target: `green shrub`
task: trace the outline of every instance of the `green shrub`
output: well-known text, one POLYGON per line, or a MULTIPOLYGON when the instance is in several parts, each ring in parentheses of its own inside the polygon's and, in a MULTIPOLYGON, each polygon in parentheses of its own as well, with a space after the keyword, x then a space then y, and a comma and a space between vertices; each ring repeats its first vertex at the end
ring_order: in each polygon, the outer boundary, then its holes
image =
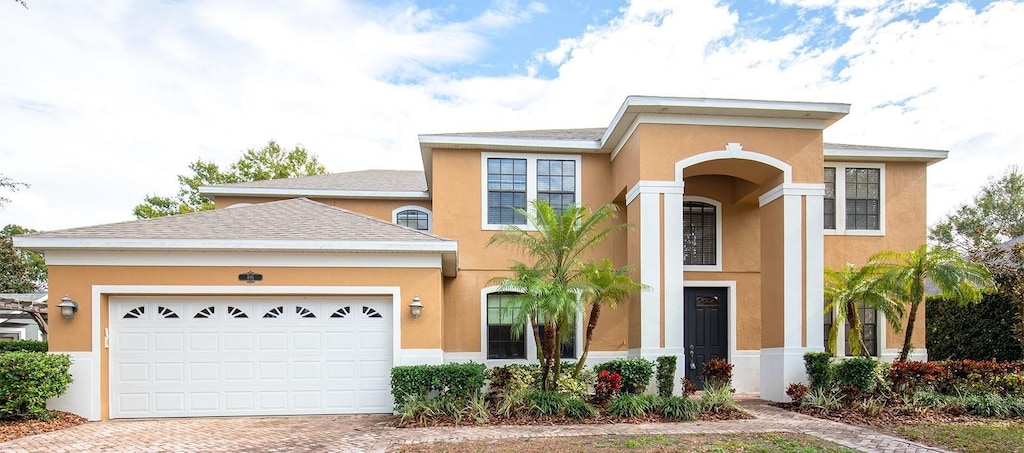
POLYGON ((964 396, 961 400, 962 404, 969 414, 978 416, 989 417, 1006 417, 1010 415, 1010 409, 1002 397, 993 393, 978 393, 964 396))
POLYGON ((1012 396, 1010 397, 1005 397, 1004 402, 1010 415, 1014 417, 1020 418, 1024 418, 1024 399, 1016 396, 1012 396))
POLYGON ((626 418, 633 418, 641 416, 645 414, 647 409, 648 401, 640 395, 632 394, 623 394, 609 402, 609 412, 617 417, 626 418))
POLYGON ((834 366, 834 374, 836 382, 842 387, 851 386, 855 388, 862 393, 866 393, 870 391, 874 388, 876 381, 876 369, 878 362, 873 359, 862 357, 852 357, 838 362, 834 366))
POLYGON ((596 417, 599 413, 597 409, 586 401, 579 399, 570 399, 565 402, 564 412, 566 416, 576 419, 584 419, 596 417))
POLYGON ((664 399, 661 409, 662 415, 668 418, 685 421, 695 420, 700 410, 700 405, 697 401, 684 397, 669 397, 664 399))
POLYGON ((642 394, 638 396, 644 404, 644 409, 646 413, 655 413, 660 412, 663 404, 664 399, 658 395, 650 394, 642 394))
POLYGON ((494 367, 489 370, 490 379, 489 382, 489 394, 496 398, 500 395, 514 392, 532 387, 536 381, 534 372, 529 365, 510 364, 509 365, 494 367))
POLYGON ((653 364, 649 361, 642 358, 632 358, 628 359, 620 359, 614 360, 597 365, 594 369, 598 372, 603 371, 608 371, 618 373, 621 377, 621 392, 625 394, 637 394, 642 393, 654 374, 653 364))
POLYGON ((820 388, 811 390, 804 398, 803 405, 820 409, 825 413, 841 408, 843 404, 844 396, 842 392, 836 388, 820 388))
POLYGON ((705 385, 703 394, 700 403, 700 408, 702 412, 713 413, 725 412, 739 409, 738 405, 732 400, 732 390, 728 384, 720 385, 709 383, 705 385))
POLYGON ((415 421, 421 424, 427 424, 440 414, 439 402, 421 395, 409 395, 400 404, 395 404, 399 408, 397 411, 402 422, 405 423, 415 421))
POLYGON ((564 373, 557 379, 557 392, 566 397, 572 399, 585 399, 588 394, 587 384, 579 379, 573 378, 570 373, 564 373))
POLYGON ((46 399, 59 396, 66 392, 68 385, 73 381, 69 371, 71 363, 70 356, 62 354, 49 354, 41 352, 21 352, 0 353, 0 419, 22 419, 33 418, 45 420, 51 415, 46 408, 46 399))
POLYGON ((24 351, 25 352, 48 352, 48 342, 39 340, 15 340, 13 341, 4 341, 0 342, 0 353, 24 351))
POLYGON ((391 371, 391 387, 397 411, 401 412, 401 406, 407 401, 409 396, 414 396, 444 398, 453 398, 465 402, 479 394, 487 376, 485 365, 471 362, 439 365, 394 366, 391 371))
POLYGON ((551 416, 560 414, 566 405, 568 399, 557 392, 544 391, 535 389, 532 389, 526 392, 526 400, 531 414, 538 416, 551 416))
POLYGON ((815 389, 822 388, 829 385, 832 380, 833 375, 832 366, 832 355, 828 352, 812 352, 804 354, 804 360, 806 372, 808 376, 810 386, 815 389))
POLYGON ((1024 351, 1014 334, 1014 328, 1021 320, 1014 301, 1011 297, 997 293, 989 293, 984 295, 980 303, 964 306, 938 298, 929 298, 925 306, 926 326, 926 343, 928 347, 928 356, 936 360, 958 359, 987 360, 994 359, 1002 361, 1024 359, 1024 351))
POLYGON ((919 391, 913 394, 910 400, 910 402, 913 406, 927 408, 940 408, 956 402, 957 398, 954 396, 942 394, 931 390, 925 390, 923 391, 919 391))
POLYGON ((669 356, 661 356, 657 358, 657 377, 658 395, 664 398, 672 397, 675 375, 677 368, 677 356, 667 355, 669 356))

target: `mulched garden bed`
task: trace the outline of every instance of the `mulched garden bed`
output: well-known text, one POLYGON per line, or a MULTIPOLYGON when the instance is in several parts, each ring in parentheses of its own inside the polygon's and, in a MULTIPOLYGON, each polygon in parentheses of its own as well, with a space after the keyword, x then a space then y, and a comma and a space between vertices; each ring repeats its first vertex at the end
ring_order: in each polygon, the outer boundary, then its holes
POLYGON ((47 421, 35 420, 11 421, 0 421, 0 442, 5 442, 22 437, 54 431, 71 427, 86 423, 86 419, 77 415, 60 411, 51 411, 54 417, 47 421))
MULTIPOLYGON (((584 419, 578 419, 562 416, 540 417, 522 415, 508 418, 491 415, 489 421, 485 423, 478 423, 470 417, 466 417, 457 423, 451 417, 445 416, 434 417, 431 423, 423 424, 413 421, 404 423, 397 416, 390 426, 401 428, 433 427, 442 426, 478 426, 501 425, 546 425, 550 426, 569 425, 624 424, 659 423, 684 423, 686 422, 657 415, 648 415, 632 418, 621 418, 610 414, 604 409, 600 409, 600 414, 596 417, 584 419)), ((755 418, 742 410, 731 410, 717 413, 702 413, 693 421, 716 421, 750 419, 755 418)))
POLYGON ((975 417, 965 413, 953 413, 931 409, 916 408, 910 409, 899 407, 883 407, 877 415, 869 415, 851 408, 834 409, 826 412, 818 408, 803 406, 796 406, 791 403, 771 403, 773 406, 811 416, 843 423, 875 428, 883 428, 901 424, 940 423, 960 423, 964 424, 977 423, 990 419, 975 417))

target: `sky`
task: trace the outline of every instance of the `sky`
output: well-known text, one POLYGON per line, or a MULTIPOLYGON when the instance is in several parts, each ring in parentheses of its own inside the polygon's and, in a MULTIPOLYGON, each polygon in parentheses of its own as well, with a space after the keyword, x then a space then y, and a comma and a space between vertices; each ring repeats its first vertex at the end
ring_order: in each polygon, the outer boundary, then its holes
POLYGON ((26 0, 27 6, 0 0, 0 173, 31 187, 1 194, 12 201, 0 209, 0 223, 46 230, 132 220, 132 209, 148 194, 174 196, 190 162, 201 159, 228 165, 244 151, 274 140, 286 147, 304 146, 332 172, 380 168, 422 170, 417 135, 433 133, 607 126, 628 94, 850 103, 851 113, 823 133, 827 142, 950 150, 949 159, 929 167, 928 220, 931 224, 972 197, 987 180, 1024 161, 1024 86, 1024 4, 1020 1, 835 0, 712 1, 708 0, 422 1, 26 0))

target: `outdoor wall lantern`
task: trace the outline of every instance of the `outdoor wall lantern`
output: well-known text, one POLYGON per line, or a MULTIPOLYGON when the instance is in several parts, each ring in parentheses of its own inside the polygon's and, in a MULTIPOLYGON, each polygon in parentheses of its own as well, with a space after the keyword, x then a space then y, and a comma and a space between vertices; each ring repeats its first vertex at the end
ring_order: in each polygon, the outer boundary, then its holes
POLYGON ((66 294, 61 300, 58 306, 60 310, 61 317, 67 320, 70 320, 74 318, 78 310, 78 303, 72 300, 66 294))
POLYGON ((412 303, 409 304, 411 314, 413 318, 417 318, 421 315, 423 307, 419 297, 415 296, 412 300, 412 303))

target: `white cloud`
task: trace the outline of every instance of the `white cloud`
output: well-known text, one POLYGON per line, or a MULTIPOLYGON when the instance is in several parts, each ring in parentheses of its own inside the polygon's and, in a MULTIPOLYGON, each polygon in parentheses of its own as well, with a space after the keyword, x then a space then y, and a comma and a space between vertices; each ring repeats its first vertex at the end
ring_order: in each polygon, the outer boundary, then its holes
POLYGON ((870 144, 953 149, 949 160, 931 167, 930 217, 968 199, 982 182, 1019 158, 1024 133, 1014 109, 1024 101, 1024 58, 1017 45, 1024 40, 1024 4, 1004 1, 977 12, 961 2, 945 5, 931 21, 907 19, 929 2, 821 0, 781 2, 833 13, 839 23, 790 24, 782 36, 767 37, 752 33, 734 7, 714 1, 635 0, 611 20, 537 51, 532 73, 457 78, 447 71, 454 65, 479 63, 487 50, 503 48, 493 30, 528 26, 533 15, 549 13, 544 3, 497 2, 477 17, 453 23, 443 13, 408 2, 382 6, 320 0, 273 2, 158 3, 128 0, 116 3, 34 2, 30 10, 0 6, 0 60, 9 66, 0 72, 0 173, 34 185, 10 197, 15 201, 0 211, 4 221, 42 229, 129 220, 131 208, 147 193, 174 194, 177 174, 198 157, 229 163, 244 149, 275 139, 286 146, 302 143, 334 171, 374 168, 420 168, 417 133, 606 125, 626 94, 641 94, 852 102, 853 112, 826 132, 827 140, 870 144), (822 47, 814 40, 823 27, 850 33, 839 45, 822 47), (552 79, 535 76, 544 64, 557 70, 552 79), (831 69, 840 59, 848 64, 835 79, 831 69))

